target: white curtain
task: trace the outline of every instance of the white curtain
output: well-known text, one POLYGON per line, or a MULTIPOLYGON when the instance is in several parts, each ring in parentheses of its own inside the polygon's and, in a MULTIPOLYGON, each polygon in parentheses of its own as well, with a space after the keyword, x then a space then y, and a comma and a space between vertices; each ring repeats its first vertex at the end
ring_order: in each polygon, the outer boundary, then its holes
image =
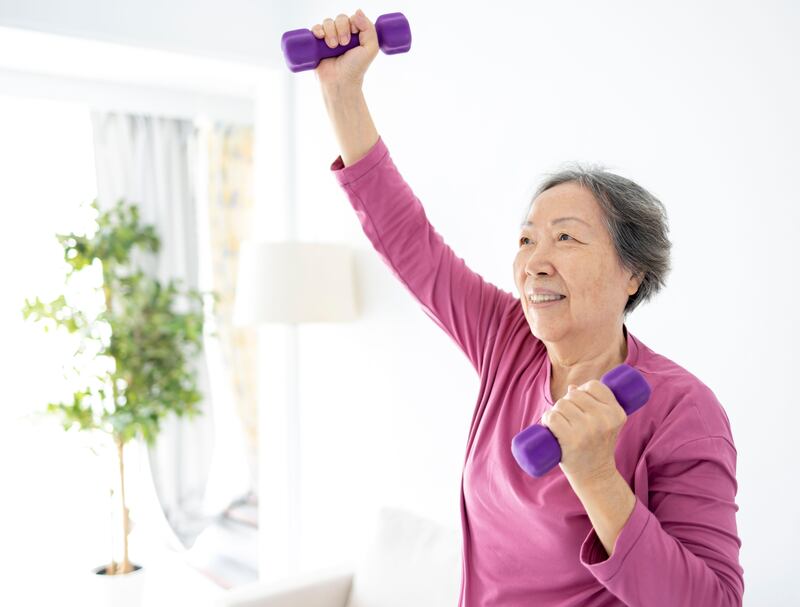
MULTIPOLYGON (((207 290, 208 286, 200 284, 204 245, 202 235, 207 233, 207 212, 203 205, 203 192, 197 196, 198 130, 191 121, 135 115, 92 112, 98 200, 101 209, 111 208, 120 198, 137 203, 140 209, 141 222, 154 225, 161 241, 161 249, 154 262, 147 264, 138 257, 146 272, 160 280, 180 279, 185 288, 207 290)), ((217 349, 206 337, 203 355, 197 364, 198 388, 204 396, 201 406, 202 413, 191 420, 171 416, 164 421, 156 444, 147 450, 147 465, 143 468, 152 472, 152 485, 170 525, 185 547, 189 547, 200 532, 223 507, 250 490, 249 474, 244 454, 238 464, 229 451, 237 445, 214 445, 215 426, 230 426, 219 419, 226 407, 213 406, 214 385, 225 401, 225 392, 219 392, 217 349), (227 472, 224 484, 209 482, 209 471, 220 468, 220 458, 224 459, 227 472), (210 513, 209 504, 220 510, 210 513)), ((144 449, 144 444, 137 440, 137 448, 144 449)))

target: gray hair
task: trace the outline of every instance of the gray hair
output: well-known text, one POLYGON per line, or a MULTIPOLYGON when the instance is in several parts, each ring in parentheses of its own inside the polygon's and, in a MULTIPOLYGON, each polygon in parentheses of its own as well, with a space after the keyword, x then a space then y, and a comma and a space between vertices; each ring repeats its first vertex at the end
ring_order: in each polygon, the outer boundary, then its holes
POLYGON ((652 194, 634 182, 596 165, 582 166, 578 163, 572 163, 555 173, 549 173, 534 194, 523 221, 527 218, 534 200, 543 192, 562 183, 574 182, 589 190, 601 208, 605 224, 622 266, 632 273, 643 277, 637 292, 629 297, 624 309, 625 317, 642 302, 649 300, 665 285, 666 277, 671 270, 670 259, 671 243, 667 236, 669 230, 666 210, 663 204, 652 194))

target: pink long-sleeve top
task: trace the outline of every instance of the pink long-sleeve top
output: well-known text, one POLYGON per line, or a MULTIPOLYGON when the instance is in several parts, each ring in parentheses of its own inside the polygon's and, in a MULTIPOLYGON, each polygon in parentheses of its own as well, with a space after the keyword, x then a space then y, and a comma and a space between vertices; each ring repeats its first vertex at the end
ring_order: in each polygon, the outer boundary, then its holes
POLYGON ((398 171, 381 136, 365 156, 346 168, 340 156, 329 167, 348 197, 374 249, 429 316, 462 350, 480 377, 480 388, 470 427, 461 484, 462 574, 459 607, 575 606, 700 607, 741 605, 744 588, 736 521, 736 451, 728 418, 712 390, 684 368, 647 347, 623 326, 628 348, 626 363, 641 371, 653 390, 649 402, 627 419, 619 434, 615 454, 617 468, 636 496, 635 507, 619 535, 609 559, 584 508, 558 465, 538 479, 519 469, 510 450, 513 436, 538 420, 553 403, 550 387, 551 364, 544 344, 531 331, 518 298, 483 279, 459 258, 430 224, 422 205, 398 171))

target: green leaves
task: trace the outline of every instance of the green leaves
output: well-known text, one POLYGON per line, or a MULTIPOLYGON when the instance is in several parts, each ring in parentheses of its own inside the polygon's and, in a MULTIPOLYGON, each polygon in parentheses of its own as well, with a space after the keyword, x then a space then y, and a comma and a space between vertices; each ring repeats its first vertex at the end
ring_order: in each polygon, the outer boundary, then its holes
POLYGON ((68 306, 64 294, 60 296, 48 303, 43 302, 38 296, 32 301, 26 298, 23 308, 23 317, 35 322, 39 321, 50 320, 50 323, 44 323, 43 327, 46 332, 51 327, 63 327, 72 334, 82 328, 90 325, 81 311, 68 306))
POLYGON ((80 430, 88 430, 97 429, 98 427, 90 406, 85 406, 84 401, 91 396, 88 391, 84 390, 74 393, 72 404, 58 403, 49 403, 47 406, 47 412, 61 414, 62 418, 62 425, 65 430, 70 430, 72 427, 77 425, 80 430))
POLYGON ((65 285, 99 259, 102 266, 102 286, 96 291, 106 307, 93 315, 71 305, 64 294, 49 302, 26 298, 22 311, 25 319, 41 324, 45 330, 61 327, 80 336, 81 343, 76 352, 96 352, 95 357, 110 356, 114 362, 114 369, 74 393, 72 403, 49 403, 47 411, 61 416, 63 428, 97 429, 109 432, 124 443, 139 435, 152 446, 160 430, 161 421, 170 414, 192 417, 200 413, 201 394, 196 387, 195 359, 201 353, 204 327, 204 298, 210 295, 214 305, 220 298, 215 294, 182 288, 180 278, 163 285, 134 265, 132 259, 158 254, 160 241, 152 225, 141 225, 138 207, 121 200, 110 210, 101 213, 96 200, 90 205, 97 214, 94 234, 56 234, 68 265, 65 285), (97 337, 109 334, 111 339, 97 337))
POLYGON ((64 250, 64 259, 75 272, 92 263, 95 257, 103 262, 104 271, 113 274, 117 266, 124 266, 130 262, 130 254, 133 249, 138 248, 145 252, 156 253, 160 250, 160 242, 153 226, 140 224, 138 206, 131 204, 126 204, 124 200, 119 200, 113 208, 100 214, 98 202, 94 200, 90 205, 99 215, 96 221, 98 229, 93 236, 70 234, 65 235, 57 234, 56 238, 64 250))

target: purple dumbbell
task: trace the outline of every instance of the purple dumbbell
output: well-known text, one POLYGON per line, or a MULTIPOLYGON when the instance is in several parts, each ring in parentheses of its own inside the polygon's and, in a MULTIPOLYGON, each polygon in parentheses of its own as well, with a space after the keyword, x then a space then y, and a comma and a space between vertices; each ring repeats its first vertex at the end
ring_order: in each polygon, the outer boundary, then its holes
MULTIPOLYGON (((541 477, 561 461, 562 454, 560 446, 555 436, 545 425, 534 424, 518 433, 512 440, 511 448, 513 456, 521 468, 531 476, 541 477)), ((649 399, 651 392, 650 386, 638 370, 626 364, 621 364, 602 376, 601 382, 610 388, 615 397, 628 416, 643 406, 649 399)))
MULTIPOLYGON (((360 45, 359 34, 353 34, 348 44, 330 48, 324 39, 317 39, 309 29, 298 29, 285 32, 281 40, 281 46, 289 69, 294 72, 314 69, 322 59, 339 56, 350 49, 360 45)), ((380 48, 386 54, 394 54, 407 52, 411 45, 411 35, 409 23, 404 15, 399 12, 395 12, 382 15, 377 18, 375 25, 380 48)))

